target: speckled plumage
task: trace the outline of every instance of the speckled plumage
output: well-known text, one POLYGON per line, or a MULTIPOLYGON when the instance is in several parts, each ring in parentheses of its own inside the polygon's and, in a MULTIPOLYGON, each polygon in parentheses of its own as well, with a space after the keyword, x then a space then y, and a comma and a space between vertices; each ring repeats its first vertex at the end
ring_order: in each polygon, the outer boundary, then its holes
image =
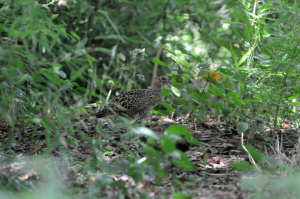
POLYGON ((137 121, 146 117, 151 110, 161 101, 162 95, 162 90, 163 86, 172 82, 165 76, 157 77, 152 88, 150 89, 134 89, 127 92, 121 94, 113 98, 113 104, 108 104, 109 108, 107 107, 101 110, 95 114, 96 117, 101 118, 113 114, 111 110, 119 114, 124 114, 132 118, 137 121))

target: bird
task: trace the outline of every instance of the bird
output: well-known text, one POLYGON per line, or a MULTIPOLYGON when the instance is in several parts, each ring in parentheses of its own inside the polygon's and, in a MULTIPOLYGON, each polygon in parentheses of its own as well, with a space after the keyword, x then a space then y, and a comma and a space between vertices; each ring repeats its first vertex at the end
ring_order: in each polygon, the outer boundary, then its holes
POLYGON ((131 118, 136 121, 138 121, 148 116, 149 112, 161 101, 163 89, 163 85, 172 84, 168 77, 164 76, 156 77, 155 81, 151 89, 134 89, 121 94, 113 98, 113 102, 103 109, 97 112, 95 115, 97 118, 101 118, 105 117, 109 115, 113 115, 113 111, 114 112, 120 115, 125 115, 131 118))

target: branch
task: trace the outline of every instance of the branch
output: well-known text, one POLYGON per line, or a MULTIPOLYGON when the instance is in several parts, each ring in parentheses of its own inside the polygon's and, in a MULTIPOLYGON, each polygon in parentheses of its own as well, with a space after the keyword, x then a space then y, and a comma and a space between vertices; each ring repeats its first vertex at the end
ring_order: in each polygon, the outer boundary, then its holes
MULTIPOLYGON (((155 63, 154 66, 152 78, 151 87, 153 87, 155 79, 157 75, 157 71, 158 65, 159 64, 155 63)), ((154 58, 159 59, 160 56, 162 51, 163 47, 160 47, 157 52, 156 55, 156 57, 154 58)))

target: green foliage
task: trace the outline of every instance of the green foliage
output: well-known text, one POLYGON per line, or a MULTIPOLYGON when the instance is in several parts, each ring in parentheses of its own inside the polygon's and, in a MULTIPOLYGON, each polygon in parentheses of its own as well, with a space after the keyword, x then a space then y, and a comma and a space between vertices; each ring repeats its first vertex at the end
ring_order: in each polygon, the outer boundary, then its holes
POLYGON ((239 134, 240 134, 246 131, 247 130, 249 125, 247 124, 249 123, 244 122, 240 122, 237 124, 237 128, 236 129, 239 134))
POLYGON ((237 170, 243 171, 241 170, 254 170, 255 168, 254 166, 249 164, 250 163, 242 162, 239 162, 231 164, 231 167, 237 170))
POLYGON ((253 193, 251 197, 252 198, 265 198, 269 199, 274 198, 298 198, 299 194, 299 171, 292 171, 294 172, 289 175, 285 176, 281 176, 279 177, 278 175, 270 177, 269 175, 261 175, 263 176, 253 178, 253 177, 246 178, 242 183, 242 188, 246 190, 250 191, 253 193))
POLYGON ((248 144, 247 147, 248 150, 251 156, 252 156, 256 163, 262 163, 262 161, 263 157, 262 157, 261 153, 254 149, 252 145, 248 144))
MULTIPOLYGON (((213 114, 226 121, 226 127, 236 127, 238 132, 253 131, 256 121, 272 122, 272 126, 275 130, 285 118, 289 118, 297 125, 295 109, 300 103, 292 100, 298 100, 300 91, 299 64, 299 2, 282 0, 270 1, 169 1, 165 0, 151 1, 81 1, 69 0, 65 6, 58 1, 5 0, 0 2, 0 32, 1 36, 0 55, 0 110, 1 122, 8 126, 10 135, 3 145, 4 150, 14 149, 16 135, 21 137, 26 128, 32 128, 37 133, 44 132, 47 149, 43 152, 48 156, 55 148, 77 147, 84 144, 93 148, 93 153, 89 169, 94 171, 100 168, 103 173, 126 173, 138 182, 143 180, 146 175, 153 175, 158 183, 169 174, 160 167, 161 162, 169 162, 183 169, 192 170, 196 169, 184 154, 176 149, 176 142, 185 140, 189 143, 195 143, 187 129, 171 126, 163 137, 159 137, 148 129, 141 127, 134 127, 128 120, 121 117, 111 124, 117 129, 125 127, 135 134, 148 138, 147 144, 143 143, 137 151, 132 151, 126 147, 122 148, 125 160, 106 164, 99 160, 98 154, 109 155, 111 151, 104 151, 101 139, 95 139, 86 135, 84 130, 76 130, 73 121, 80 119, 79 115, 89 115, 86 105, 100 101, 104 104, 123 91, 135 88, 144 88, 150 84, 154 64, 158 65, 158 75, 166 75, 172 79, 173 85, 170 89, 164 88, 162 106, 156 107, 153 113, 159 115, 175 113, 180 117, 191 111, 200 123, 209 115, 213 114), (85 144, 77 142, 75 134, 79 135, 85 144), (161 152, 154 147, 153 143, 161 145, 161 152), (139 158, 138 152, 143 152, 146 158, 139 158), (158 53, 161 47, 163 52, 158 53)), ((102 192, 107 185, 119 188, 125 198, 127 190, 121 181, 112 181, 111 177, 104 176, 102 181, 96 182, 102 192)), ((15 179, 10 178, 0 184, 7 188, 19 187, 18 192, 29 188, 15 179)), ((262 157, 252 147, 247 148, 256 161, 261 163, 262 157)), ((237 169, 250 169, 250 165, 239 163, 232 166, 237 169)), ((101 136, 108 135, 100 124, 97 129, 101 136)), ((178 192, 173 198, 184 198, 189 196, 178 192)), ((294 179, 286 180, 287 184, 292 183, 294 179)), ((34 139, 30 144, 36 144, 34 139)))
POLYGON ((292 13, 292 10, 299 6, 297 2, 291 7, 284 3, 274 3, 257 4, 253 2, 248 2, 239 4, 245 11, 234 8, 232 11, 232 21, 222 21, 222 23, 227 24, 228 28, 232 30, 231 39, 227 40, 223 38, 213 38, 217 45, 224 47, 223 52, 232 59, 223 60, 223 63, 214 63, 210 61, 214 57, 208 58, 206 63, 204 59, 176 49, 168 48, 169 55, 173 60, 176 66, 174 76, 177 82, 184 82, 180 86, 185 92, 179 101, 174 104, 179 104, 188 110, 193 110, 195 116, 202 120, 207 113, 203 113, 203 111, 210 112, 221 115, 225 118, 230 117, 234 120, 238 117, 244 120, 249 116, 273 121, 275 129, 278 127, 278 121, 282 121, 284 117, 296 118, 295 111, 293 111, 293 106, 299 106, 298 102, 291 102, 291 100, 296 99, 299 91, 300 80, 298 75, 299 71, 297 64, 299 61, 298 45, 299 39, 296 33, 299 28, 299 24, 286 20, 295 14, 287 14, 289 9, 292 13), (213 70, 222 76, 222 81, 212 76, 205 78, 205 74, 212 73, 212 68, 208 65, 218 65, 213 70), (254 17, 252 13, 253 9, 257 12, 254 17), (195 103, 190 103, 192 99, 195 103))

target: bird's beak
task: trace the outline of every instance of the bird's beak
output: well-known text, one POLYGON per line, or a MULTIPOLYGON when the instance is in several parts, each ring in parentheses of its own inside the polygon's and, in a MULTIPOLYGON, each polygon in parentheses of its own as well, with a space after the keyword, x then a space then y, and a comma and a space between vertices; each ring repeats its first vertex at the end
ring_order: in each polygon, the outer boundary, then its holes
POLYGON ((168 82, 168 84, 172 84, 171 85, 173 84, 170 79, 168 82))

